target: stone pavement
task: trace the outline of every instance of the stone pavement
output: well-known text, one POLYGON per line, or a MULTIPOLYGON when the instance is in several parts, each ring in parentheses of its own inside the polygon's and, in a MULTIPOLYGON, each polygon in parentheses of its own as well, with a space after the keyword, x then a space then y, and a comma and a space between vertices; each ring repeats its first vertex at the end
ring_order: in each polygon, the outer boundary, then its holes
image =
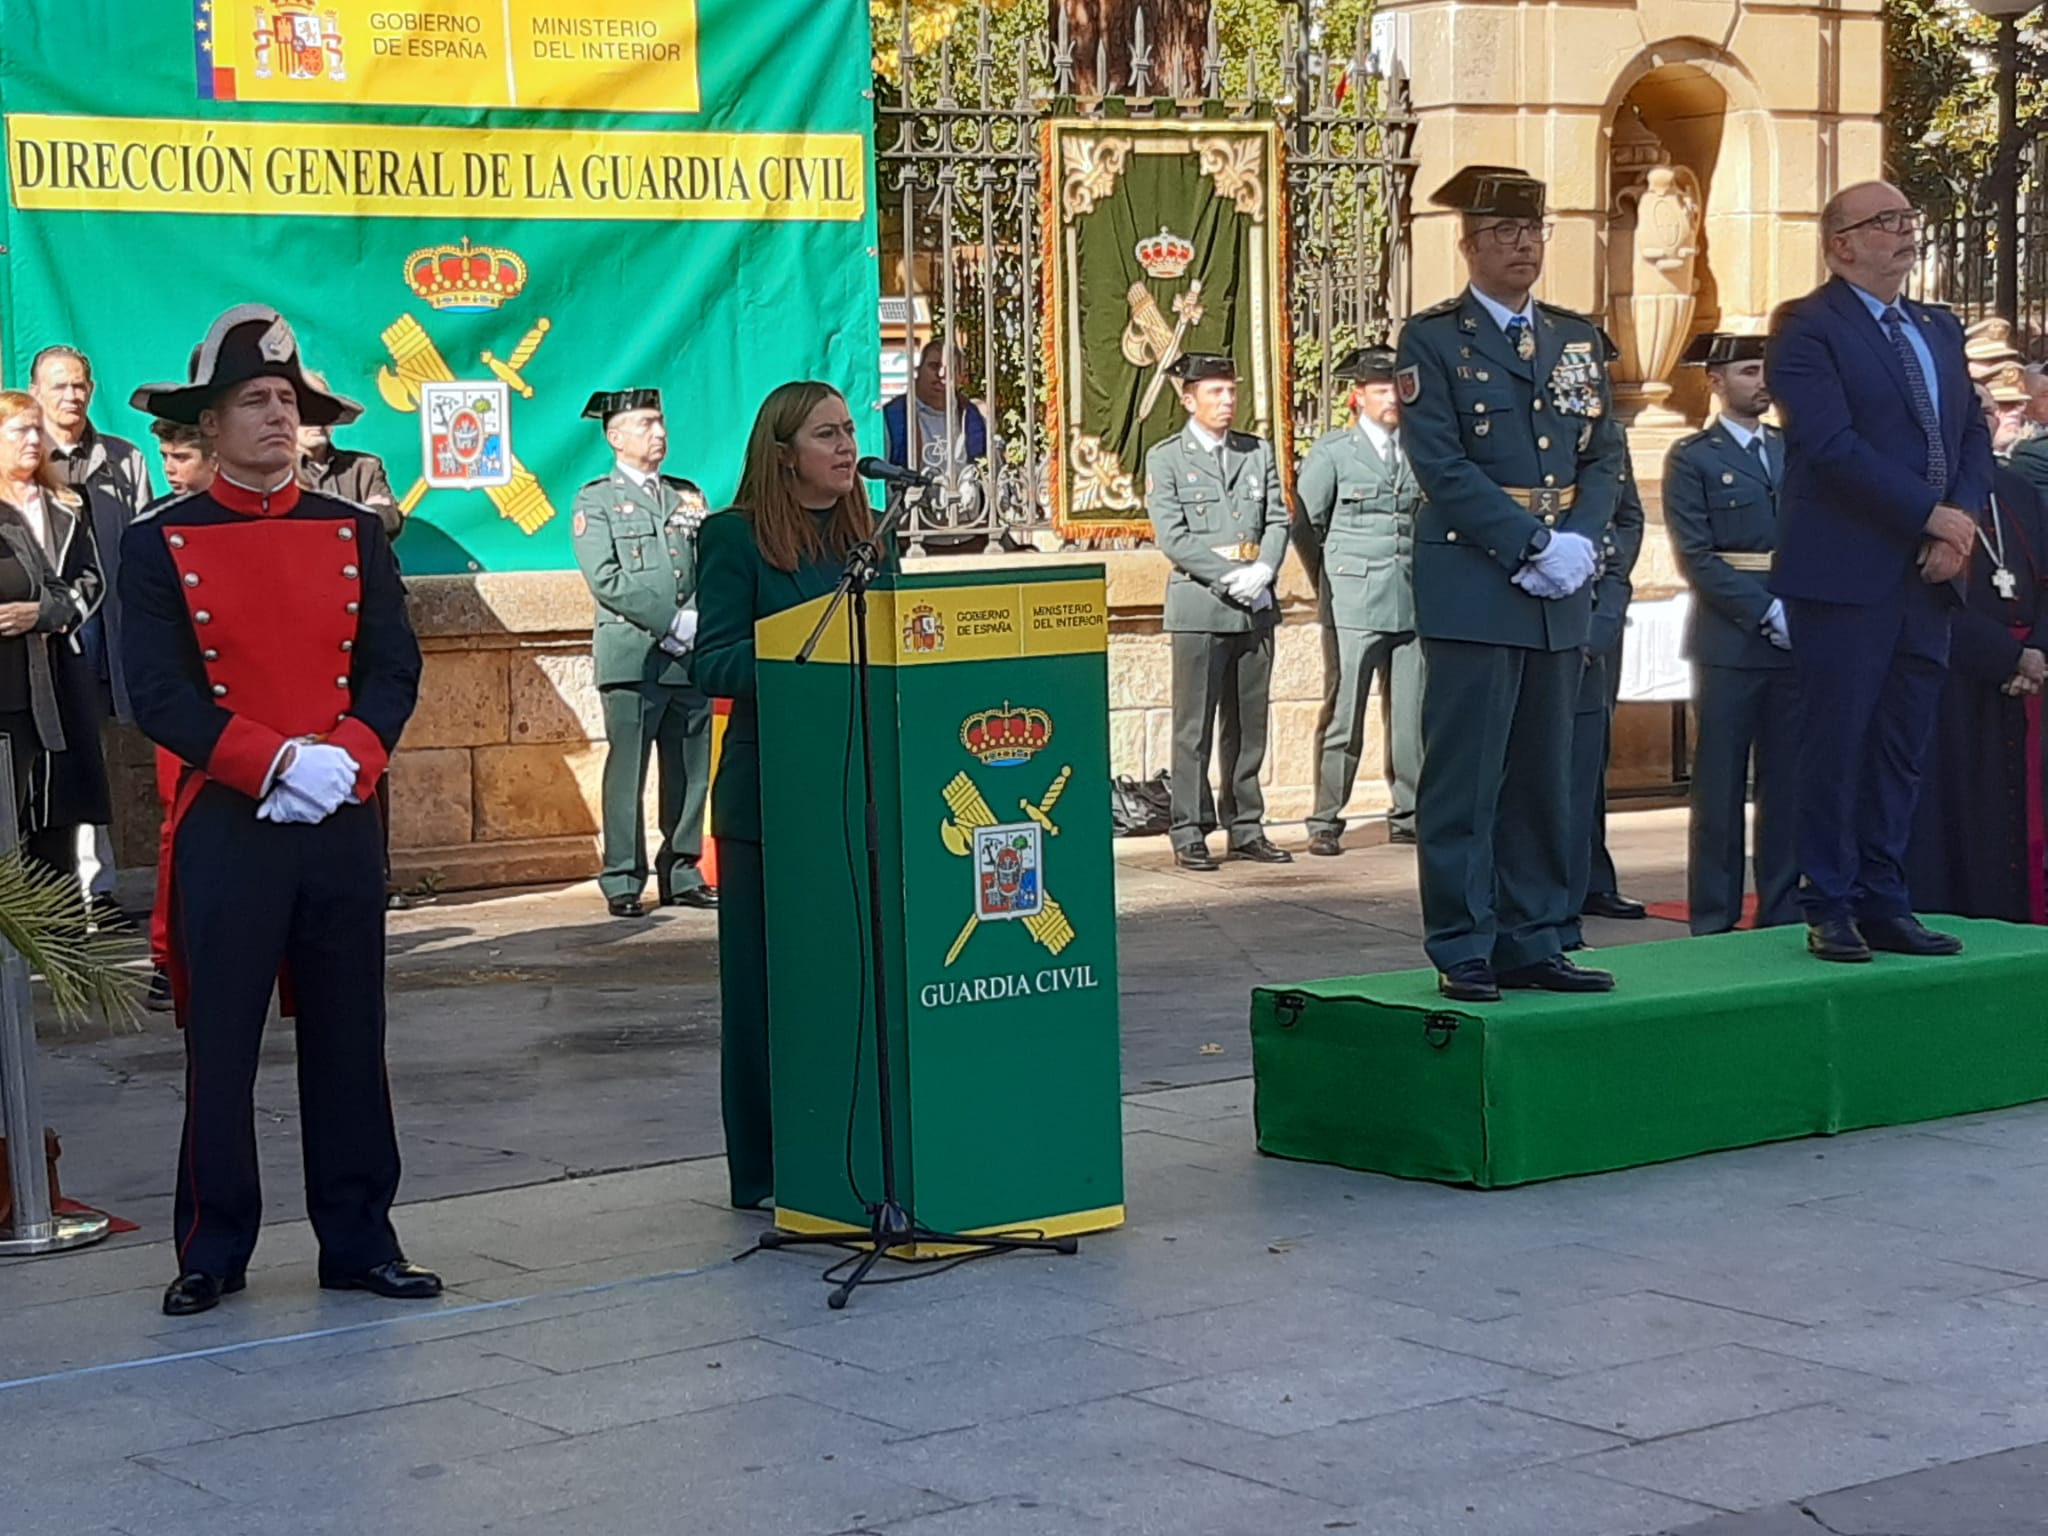
MULTIPOLYGON (((832 1314, 815 1253, 733 1261, 762 1219, 725 1210, 715 1157, 490 1188, 490 1165, 448 1159, 447 1192, 399 1214, 413 1256, 443 1269, 454 1288, 437 1308, 400 1307, 316 1290, 303 1223, 280 1219, 267 1232, 249 1288, 216 1313, 177 1325, 155 1310, 170 1264, 158 1225, 98 1251, 0 1266, 0 1531, 8 1536, 679 1532, 689 1536, 2002 1536, 2048 1530, 2048 1105, 1484 1194, 1260 1158, 1244 1079, 1243 986, 1407 958, 1413 915, 1371 873, 1394 849, 1282 873, 1263 899, 1173 887, 1146 851, 1125 872, 1128 1225, 1068 1258, 1004 1256, 864 1293, 832 1314)), ((567 1067, 528 1015, 610 1006, 603 1028, 669 1028, 659 1009, 602 991, 636 968, 589 930, 532 986, 461 978, 489 961, 540 971, 533 913, 434 910, 400 929, 468 928, 413 947, 399 1004, 415 1037, 444 1017, 475 1055, 438 1110, 452 1127, 465 1104, 506 1157, 583 1156, 574 1114, 557 1108, 528 1136, 501 1101, 552 1094, 594 1120, 660 1103, 625 1080, 702 1066, 678 1037, 624 1065, 599 1051, 567 1067)), ((1667 812, 1625 820, 1630 886, 1666 895, 1675 831, 1667 812)), ((666 1152, 716 1134, 666 1105, 666 1152)), ((679 974, 663 1005, 704 1006, 701 978, 679 974)), ((70 1145, 117 1139, 69 1108, 70 1145)), ((151 1091, 146 1072, 104 1089, 116 1104, 151 1091)), ((288 1159, 272 1184, 280 1218, 291 1214, 288 1159)))

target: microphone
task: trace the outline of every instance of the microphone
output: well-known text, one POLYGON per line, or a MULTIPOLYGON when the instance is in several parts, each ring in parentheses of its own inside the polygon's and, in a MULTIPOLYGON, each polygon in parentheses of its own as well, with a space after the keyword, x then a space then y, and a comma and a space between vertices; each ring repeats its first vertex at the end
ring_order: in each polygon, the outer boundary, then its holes
POLYGON ((888 461, 878 457, 869 456, 860 459, 856 467, 860 477, 900 488, 926 488, 937 484, 935 477, 888 461))

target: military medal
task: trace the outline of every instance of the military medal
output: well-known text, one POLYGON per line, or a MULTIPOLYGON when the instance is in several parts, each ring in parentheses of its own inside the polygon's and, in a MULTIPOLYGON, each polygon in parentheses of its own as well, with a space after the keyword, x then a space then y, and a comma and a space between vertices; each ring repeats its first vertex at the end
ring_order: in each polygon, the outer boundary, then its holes
POLYGON ((1564 413, 1596 419, 1605 412, 1599 391, 1600 367, 1591 341, 1568 343, 1551 375, 1549 393, 1554 407, 1564 413))
POLYGON ((2005 561, 2005 541, 1995 494, 1991 499, 1992 536, 1987 536, 1981 521, 1976 528, 1978 541, 1993 561, 1992 586, 1997 596, 2003 601, 2012 602, 2018 598, 2018 580, 2005 561))

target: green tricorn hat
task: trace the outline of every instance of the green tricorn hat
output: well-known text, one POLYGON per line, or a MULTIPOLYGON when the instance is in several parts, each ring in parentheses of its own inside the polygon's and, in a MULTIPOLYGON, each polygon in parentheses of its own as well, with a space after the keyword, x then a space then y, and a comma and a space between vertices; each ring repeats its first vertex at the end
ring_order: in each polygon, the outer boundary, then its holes
POLYGON ((1396 369, 1396 354, 1392 347, 1377 343, 1355 348, 1339 360, 1332 369, 1333 377, 1365 383, 1384 383, 1393 381, 1396 369))
POLYGON ((591 395, 582 414, 584 418, 608 422, 614 416, 625 412, 646 409, 658 411, 662 410, 660 390, 650 388, 635 388, 621 390, 596 392, 591 395))
POLYGON ((1680 358, 1680 364, 1694 366, 1716 366, 1763 359, 1765 355, 1766 338, 1759 335, 1740 335, 1717 331, 1704 333, 1694 338, 1680 358))
POLYGON ((1185 353, 1167 368, 1167 376, 1189 386, 1212 378, 1234 380, 1238 376, 1234 360, 1226 355, 1206 353, 1185 353))

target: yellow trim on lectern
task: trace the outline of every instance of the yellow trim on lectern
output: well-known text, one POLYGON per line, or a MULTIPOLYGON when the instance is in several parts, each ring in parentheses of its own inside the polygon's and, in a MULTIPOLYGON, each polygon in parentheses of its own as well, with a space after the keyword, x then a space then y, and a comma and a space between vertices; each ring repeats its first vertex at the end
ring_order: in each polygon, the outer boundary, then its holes
MULTIPOLYGON (((1034 1237, 1055 1238, 1099 1232, 1124 1225, 1127 1209, 1120 1204, 1039 1220, 1028 1220, 975 1229, 959 1234, 968 1237, 1034 1237)), ((859 1237, 868 1229, 791 1210, 777 1209, 776 1227, 796 1234, 859 1237)), ((936 1258, 974 1251, 962 1245, 910 1245, 890 1252, 908 1258, 936 1258)))
MULTIPOLYGON (((1014 658, 1105 653, 1108 639, 1108 612, 1104 579, 1084 579, 877 591, 869 598, 868 641, 872 663, 878 666, 913 666, 1014 658)), ((831 599, 822 597, 762 619, 756 626, 756 660, 794 660, 831 599)), ((845 665, 849 660, 848 625, 837 615, 814 653, 815 660, 845 665)))

